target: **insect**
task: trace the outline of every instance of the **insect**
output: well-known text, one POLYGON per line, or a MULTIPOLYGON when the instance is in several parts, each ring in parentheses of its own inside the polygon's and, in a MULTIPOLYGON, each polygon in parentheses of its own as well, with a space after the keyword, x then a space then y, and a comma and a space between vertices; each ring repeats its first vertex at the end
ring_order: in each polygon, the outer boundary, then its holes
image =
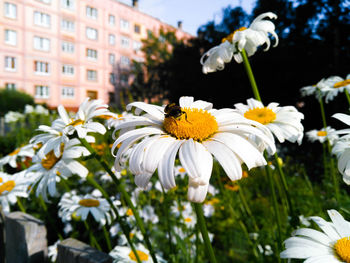
POLYGON ((177 120, 184 114, 185 114, 185 118, 187 122, 187 113, 184 111, 182 109, 179 105, 174 104, 176 103, 171 103, 167 105, 164 110, 165 114, 165 118, 169 118, 170 117, 176 120, 177 120))

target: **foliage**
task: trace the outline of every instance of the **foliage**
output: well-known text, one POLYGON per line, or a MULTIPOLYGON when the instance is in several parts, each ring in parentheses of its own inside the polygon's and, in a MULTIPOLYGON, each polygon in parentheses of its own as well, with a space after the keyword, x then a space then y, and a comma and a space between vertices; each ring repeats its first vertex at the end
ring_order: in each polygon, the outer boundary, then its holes
POLYGON ((34 99, 30 95, 20 91, 7 89, 0 89, 0 116, 2 116, 9 111, 23 111, 26 104, 33 105, 34 105, 34 99))

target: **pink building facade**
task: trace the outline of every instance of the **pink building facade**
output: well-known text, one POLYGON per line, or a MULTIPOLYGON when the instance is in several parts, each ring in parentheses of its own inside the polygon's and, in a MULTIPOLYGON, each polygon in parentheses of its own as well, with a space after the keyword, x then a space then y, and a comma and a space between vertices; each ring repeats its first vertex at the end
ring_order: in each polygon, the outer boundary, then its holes
MULTIPOLYGON (((149 31, 157 33, 161 27, 172 30, 176 30, 176 34, 179 39, 192 37, 187 33, 164 23, 157 19, 139 11, 137 7, 137 1, 133 1, 133 7, 113 0, 0 0, 0 87, 20 90, 32 95, 37 103, 45 103, 51 107, 56 107, 60 104, 75 110, 86 97, 102 99, 106 103, 115 91, 113 69, 116 65, 127 68, 131 66, 132 60, 143 61, 143 55, 140 49, 142 45, 141 39, 147 38, 149 31)), ((121 80, 128 83, 130 75, 120 75, 121 80)))

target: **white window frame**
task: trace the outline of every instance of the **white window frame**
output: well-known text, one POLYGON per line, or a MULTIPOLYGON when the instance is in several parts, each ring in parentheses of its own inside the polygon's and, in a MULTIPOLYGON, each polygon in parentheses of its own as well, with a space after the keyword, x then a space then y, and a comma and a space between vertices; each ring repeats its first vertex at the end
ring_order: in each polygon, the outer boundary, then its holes
POLYGON ((116 43, 116 36, 113 34, 109 34, 108 39, 109 45, 110 45, 114 46, 116 43))
POLYGON ((5 89, 10 90, 17 90, 17 84, 15 83, 5 83, 5 89))
POLYGON ((17 58, 12 56, 5 56, 4 61, 5 59, 4 63, 4 67, 6 71, 10 71, 13 72, 17 71, 17 58))
POLYGON ((62 18, 61 21, 61 29, 65 31, 74 32, 75 32, 75 22, 64 18, 62 18))
POLYGON ((114 65, 115 63, 115 54, 110 53, 108 58, 109 62, 109 64, 114 65))
POLYGON ((98 12, 97 8, 90 6, 86 6, 86 15, 88 18, 96 20, 98 17, 98 12))
POLYGON ((75 67, 73 65, 67 64, 63 64, 62 67, 62 74, 66 76, 74 76, 75 72, 75 67))
POLYGON ((98 51, 94 49, 87 48, 86 51, 86 57, 90 60, 96 61, 98 58, 98 51))
POLYGON ((109 25, 114 26, 115 26, 116 20, 114 15, 110 14, 109 15, 108 21, 109 25))
POLYGON ((126 56, 123 56, 123 54, 120 58, 120 62, 121 66, 128 67, 130 66, 131 62, 130 58, 126 56))
POLYGON ((66 8, 64 9, 75 10, 75 2, 77 1, 73 0, 61 0, 61 7, 66 8))
POLYGON ((17 31, 10 29, 5 29, 5 44, 12 45, 12 46, 16 46, 17 44, 17 31))
POLYGON ((130 38, 125 36, 121 36, 120 39, 120 43, 122 48, 130 48, 130 38))
POLYGON ((94 28, 88 27, 86 27, 86 35, 87 39, 94 40, 98 40, 98 30, 94 28))
POLYGON ((136 53, 140 51, 141 51, 142 46, 142 42, 138 41, 133 41, 133 49, 136 53))
POLYGON ((120 27, 121 31, 123 31, 128 32, 130 28, 130 24, 128 20, 122 19, 120 19, 120 27))
POLYGON ((43 27, 50 28, 51 26, 51 16, 48 14, 38 11, 34 11, 33 16, 34 21, 34 25, 40 26, 43 27))
POLYGON ((50 64, 49 62, 41 61, 34 61, 34 70, 36 75, 50 75, 50 64))
POLYGON ((88 69, 87 72, 87 79, 88 81, 92 81, 96 82, 98 78, 98 75, 97 70, 92 70, 88 69))
POLYGON ((73 54, 75 51, 75 44, 72 42, 66 41, 62 41, 61 46, 62 53, 63 52, 73 54))
POLYGON ((17 18, 17 5, 13 3, 5 2, 4 5, 4 16, 8 18, 15 19, 17 18))
POLYGON ((45 4, 51 4, 51 0, 36 0, 45 4))
POLYGON ((35 50, 46 51, 50 51, 51 42, 50 39, 37 36, 34 36, 33 41, 33 46, 35 50))
POLYGON ((35 85, 35 98, 44 99, 45 99, 49 98, 50 90, 49 86, 43 85, 35 85))
POLYGON ((75 88, 73 87, 63 86, 65 87, 61 87, 61 97, 63 98, 70 99, 74 99, 75 97, 75 88))

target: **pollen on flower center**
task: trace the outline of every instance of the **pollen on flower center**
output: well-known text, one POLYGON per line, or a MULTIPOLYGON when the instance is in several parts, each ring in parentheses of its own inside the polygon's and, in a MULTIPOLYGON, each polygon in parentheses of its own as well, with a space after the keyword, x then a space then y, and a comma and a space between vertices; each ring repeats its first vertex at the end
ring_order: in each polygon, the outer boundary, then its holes
POLYGON ((276 114, 270 109, 266 107, 262 108, 257 108, 251 109, 244 113, 244 116, 245 118, 253 120, 265 125, 272 122, 276 119, 276 114))
POLYGON ((187 114, 182 114, 179 118, 171 117, 172 116, 164 118, 163 126, 166 132, 178 139, 192 139, 200 142, 205 140, 211 137, 218 129, 218 125, 216 120, 214 116, 207 111, 202 109, 192 108, 183 108, 182 110, 187 114))
POLYGON ((94 199, 83 199, 79 201, 79 205, 86 207, 97 207, 101 204, 100 203, 98 200, 94 199))
POLYGON ((42 166, 46 169, 49 170, 61 159, 61 155, 60 157, 56 157, 53 150, 49 152, 41 162, 42 166))
POLYGON ((318 131, 317 134, 317 136, 322 137, 326 136, 327 134, 327 132, 325 131, 318 131))
POLYGON ((335 243, 334 248, 337 254, 341 259, 347 263, 349 263, 350 261, 350 237, 345 237, 341 239, 340 239, 335 243))
POLYGON ((0 195, 4 192, 6 191, 9 192, 14 188, 16 184, 15 185, 15 181, 11 180, 8 181, 4 183, 0 186, 0 195))
POLYGON ((133 216, 133 213, 131 209, 130 208, 126 211, 126 215, 129 216, 133 216))
MULTIPOLYGON (((145 253, 139 250, 136 250, 136 252, 138 256, 141 261, 147 261, 149 258, 149 256, 145 253)), ((133 251, 132 250, 129 254, 129 258, 132 260, 137 262, 137 259, 133 251)))
POLYGON ((75 120, 68 124, 67 126, 71 125, 72 126, 77 126, 82 124, 85 122, 82 120, 79 119, 75 120))
POLYGON ((19 148, 15 150, 8 155, 13 156, 19 153, 20 149, 21 148, 19 148))
POLYGON ((192 222, 192 218, 185 218, 184 221, 188 223, 192 222))
POLYGON ((350 84, 350 79, 346 79, 346 80, 338 82, 334 84, 334 88, 340 88, 350 84))
POLYGON ((243 31, 247 29, 246 27, 242 27, 238 29, 233 32, 227 36, 223 38, 221 42, 224 43, 222 42, 228 41, 232 43, 232 40, 235 33, 239 31, 243 31))

